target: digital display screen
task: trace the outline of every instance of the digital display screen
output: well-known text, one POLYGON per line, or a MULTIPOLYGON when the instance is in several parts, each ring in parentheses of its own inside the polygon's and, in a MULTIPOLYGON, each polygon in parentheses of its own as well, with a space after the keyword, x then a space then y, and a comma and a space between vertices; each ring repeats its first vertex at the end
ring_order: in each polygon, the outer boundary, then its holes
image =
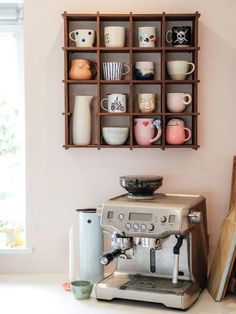
POLYGON ((107 218, 108 219, 113 219, 114 213, 113 211, 108 211, 107 218))
POLYGON ((152 214, 142 213, 130 213, 129 216, 129 220, 142 221, 152 221, 152 214))

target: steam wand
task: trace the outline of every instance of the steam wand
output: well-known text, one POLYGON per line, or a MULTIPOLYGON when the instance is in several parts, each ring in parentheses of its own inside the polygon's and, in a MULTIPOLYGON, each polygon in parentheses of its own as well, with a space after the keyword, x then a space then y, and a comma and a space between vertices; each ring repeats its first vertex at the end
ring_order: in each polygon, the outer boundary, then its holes
POLYGON ((179 255, 180 249, 183 243, 183 236, 181 235, 177 235, 176 238, 177 238, 177 242, 173 249, 174 257, 174 262, 173 271, 172 282, 175 286, 178 282, 178 278, 179 266, 179 255))

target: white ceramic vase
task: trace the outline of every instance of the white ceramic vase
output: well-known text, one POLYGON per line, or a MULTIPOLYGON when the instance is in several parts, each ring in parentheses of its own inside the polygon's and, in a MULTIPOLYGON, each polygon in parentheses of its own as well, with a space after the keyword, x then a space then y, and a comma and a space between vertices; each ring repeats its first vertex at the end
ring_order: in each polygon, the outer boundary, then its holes
POLYGON ((73 144, 78 145, 89 145, 91 142, 91 111, 90 106, 93 96, 87 96, 77 95, 79 96, 75 96, 75 100, 73 113, 72 122, 72 126, 73 144))

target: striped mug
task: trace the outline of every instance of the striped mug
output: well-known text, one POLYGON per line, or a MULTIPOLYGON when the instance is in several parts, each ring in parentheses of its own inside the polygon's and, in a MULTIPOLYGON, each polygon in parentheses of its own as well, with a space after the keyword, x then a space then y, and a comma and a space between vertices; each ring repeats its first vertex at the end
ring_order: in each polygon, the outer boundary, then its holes
POLYGON ((128 64, 120 62, 103 62, 102 64, 103 72, 103 76, 105 80, 122 80, 122 77, 129 73, 130 72, 130 68, 128 64), (126 70, 123 69, 126 67, 126 70))

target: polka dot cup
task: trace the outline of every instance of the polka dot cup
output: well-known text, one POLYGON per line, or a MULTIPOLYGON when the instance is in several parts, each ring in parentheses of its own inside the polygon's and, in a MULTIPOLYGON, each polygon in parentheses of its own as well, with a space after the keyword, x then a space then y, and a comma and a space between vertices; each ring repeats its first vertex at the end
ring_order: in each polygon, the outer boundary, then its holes
POLYGON ((76 43, 76 47, 92 47, 94 43, 95 37, 95 31, 90 29, 77 29, 69 33, 69 38, 76 43))

